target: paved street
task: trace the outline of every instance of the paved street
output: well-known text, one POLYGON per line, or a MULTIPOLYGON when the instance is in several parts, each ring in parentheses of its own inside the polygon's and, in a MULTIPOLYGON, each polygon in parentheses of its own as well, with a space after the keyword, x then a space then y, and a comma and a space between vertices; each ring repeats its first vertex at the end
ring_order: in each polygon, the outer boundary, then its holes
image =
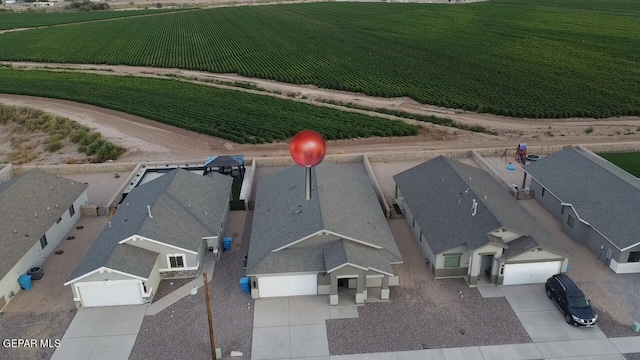
POLYGON ((146 306, 140 305, 138 306, 125 306, 90 308, 79 309, 77 313, 63 337, 60 346, 54 353, 52 360, 127 360, 132 349, 145 313, 146 306))

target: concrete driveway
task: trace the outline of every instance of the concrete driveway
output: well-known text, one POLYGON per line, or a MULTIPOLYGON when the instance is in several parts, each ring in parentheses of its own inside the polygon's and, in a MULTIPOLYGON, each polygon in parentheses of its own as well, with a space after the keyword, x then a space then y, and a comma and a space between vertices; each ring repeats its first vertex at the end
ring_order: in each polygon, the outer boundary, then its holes
POLYGON ((146 308, 143 304, 135 306, 128 306, 85 308, 78 311, 63 337, 59 348, 54 352, 52 360, 127 360, 133 347, 145 313, 146 308))
POLYGON ((574 340, 605 339, 607 338, 597 326, 590 328, 578 327, 567 324, 562 313, 552 300, 547 298, 544 284, 533 284, 529 285, 516 285, 499 287, 534 343, 574 340))
POLYGON ((298 297, 261 299, 255 300, 254 317, 254 326, 252 344, 252 360, 271 359, 295 359, 300 358, 322 360, 329 360, 329 350, 326 327, 326 320, 333 319, 358 317, 358 311, 355 305, 349 306, 330 306, 328 296, 302 296, 298 297))

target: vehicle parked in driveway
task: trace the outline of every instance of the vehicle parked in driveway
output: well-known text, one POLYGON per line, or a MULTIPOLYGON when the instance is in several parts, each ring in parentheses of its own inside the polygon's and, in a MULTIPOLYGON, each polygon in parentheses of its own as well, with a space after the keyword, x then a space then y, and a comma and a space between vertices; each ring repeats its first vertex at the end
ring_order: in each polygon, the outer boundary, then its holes
POLYGON ((591 327, 596 324, 598 316, 592 308, 589 301, 572 279, 565 274, 555 274, 547 280, 545 285, 547 297, 553 300, 563 313, 566 321, 570 325, 591 327))

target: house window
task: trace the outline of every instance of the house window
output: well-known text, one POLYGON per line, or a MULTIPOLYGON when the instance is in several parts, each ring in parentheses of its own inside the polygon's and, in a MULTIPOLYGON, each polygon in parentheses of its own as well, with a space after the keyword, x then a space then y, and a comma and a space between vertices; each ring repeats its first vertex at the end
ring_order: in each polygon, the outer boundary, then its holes
POLYGON ((56 224, 59 224, 61 221, 62 220, 60 216, 56 222, 56 224))
POLYGON ((561 207, 561 214, 564 214, 564 208, 566 207, 562 206, 561 207))
POLYGON ((183 268, 185 267, 184 263, 185 263, 184 259, 184 255, 168 255, 169 263, 170 268, 183 268))
POLYGON ((41 248, 44 249, 48 244, 46 236, 46 235, 47 234, 43 235, 40 239, 41 248))
POLYGON ((568 215, 567 221, 567 225, 572 228, 574 227, 575 219, 570 215, 568 215))
POLYGON ((444 259, 444 267, 447 268, 456 267, 460 267, 461 256, 459 255, 454 255, 452 256, 445 256, 444 259))
POLYGON ((629 252, 628 262, 640 262, 640 251, 629 252))
POLYGON ((545 188, 543 186, 541 193, 541 197, 544 197, 545 192, 545 188))
POLYGON ((73 217, 75 213, 75 209, 73 204, 69 207, 69 211, 70 217, 73 217))
POLYGON ((415 218, 413 218, 412 228, 415 228, 415 218))

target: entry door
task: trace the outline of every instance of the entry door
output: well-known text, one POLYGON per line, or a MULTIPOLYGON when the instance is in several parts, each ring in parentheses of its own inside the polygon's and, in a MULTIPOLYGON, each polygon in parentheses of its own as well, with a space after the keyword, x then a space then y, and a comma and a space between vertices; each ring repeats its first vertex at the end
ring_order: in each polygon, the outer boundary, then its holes
POLYGON ((133 281, 117 282, 104 281, 98 282, 89 282, 78 285, 79 294, 83 307, 115 306, 120 305, 136 305, 143 304, 142 291, 140 281, 133 281))

